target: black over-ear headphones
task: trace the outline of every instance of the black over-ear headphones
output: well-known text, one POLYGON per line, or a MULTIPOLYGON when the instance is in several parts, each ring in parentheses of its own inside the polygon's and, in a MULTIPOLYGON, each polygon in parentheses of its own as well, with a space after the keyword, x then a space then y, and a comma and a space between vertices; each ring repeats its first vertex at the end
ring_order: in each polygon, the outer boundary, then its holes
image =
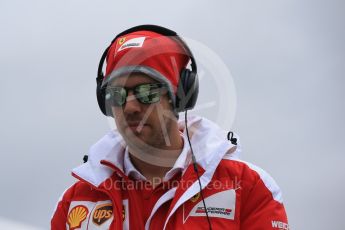
POLYGON ((99 63, 96 81, 97 83, 97 87, 96 91, 98 104, 103 114, 107 116, 113 116, 111 110, 106 108, 105 97, 105 90, 108 85, 102 85, 104 77, 103 70, 103 66, 108 53, 108 51, 111 46, 116 39, 122 36, 133 32, 145 30, 155 32, 160 34, 164 36, 168 36, 174 38, 181 46, 189 57, 191 61, 191 70, 186 68, 183 69, 180 74, 180 79, 178 84, 175 107, 175 112, 181 112, 192 109, 195 105, 197 100, 199 88, 198 82, 196 61, 191 51, 187 45, 182 38, 177 35, 177 33, 167 28, 155 25, 139 25, 126 30, 117 35, 103 53, 99 63))

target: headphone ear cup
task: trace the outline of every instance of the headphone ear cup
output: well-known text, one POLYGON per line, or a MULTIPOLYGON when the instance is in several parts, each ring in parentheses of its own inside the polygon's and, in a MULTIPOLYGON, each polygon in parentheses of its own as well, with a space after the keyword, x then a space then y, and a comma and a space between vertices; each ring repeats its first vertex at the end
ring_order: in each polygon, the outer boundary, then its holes
POLYGON ((97 85, 96 92, 98 104, 100 109, 105 116, 109 116, 113 117, 112 110, 106 105, 105 94, 105 88, 107 87, 101 87, 102 82, 97 81, 97 85))
POLYGON ((197 74, 193 72, 188 69, 183 69, 181 72, 180 76, 180 80, 178 86, 176 98, 176 104, 175 109, 176 107, 177 112, 181 112, 194 108, 198 95, 198 81, 197 74))
POLYGON ((99 83, 97 81, 96 93, 97 97, 97 101, 100 109, 105 116, 106 114, 105 105, 105 101, 104 92, 103 94, 102 89, 99 83))
POLYGON ((196 103, 198 96, 199 89, 199 85, 198 78, 196 73, 189 70, 188 69, 189 73, 188 77, 185 87, 186 85, 186 89, 187 95, 186 93, 187 98, 187 102, 186 105, 185 110, 189 110, 193 109, 196 103))

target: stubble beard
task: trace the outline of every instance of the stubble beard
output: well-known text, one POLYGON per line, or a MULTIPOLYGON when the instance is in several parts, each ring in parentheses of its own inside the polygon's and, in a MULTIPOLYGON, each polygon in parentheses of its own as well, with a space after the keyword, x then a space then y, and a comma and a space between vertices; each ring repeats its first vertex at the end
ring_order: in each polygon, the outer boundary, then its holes
POLYGON ((164 119, 164 124, 159 124, 161 125, 155 127, 149 126, 151 132, 145 132, 146 130, 143 131, 143 133, 129 130, 122 135, 125 140, 127 145, 138 150, 143 151, 149 154, 153 152, 161 151, 165 150, 169 148, 171 142, 170 138, 170 133, 172 125, 172 120, 168 119, 164 119), (163 132, 162 125, 167 130, 167 132, 163 132))

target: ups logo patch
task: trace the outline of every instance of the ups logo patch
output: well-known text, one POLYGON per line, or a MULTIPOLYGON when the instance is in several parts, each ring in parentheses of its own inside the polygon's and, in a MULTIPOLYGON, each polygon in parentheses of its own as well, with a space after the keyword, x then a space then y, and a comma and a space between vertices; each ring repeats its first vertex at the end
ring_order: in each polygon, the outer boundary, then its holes
POLYGON ((101 225, 106 222, 106 221, 112 217, 113 212, 112 205, 111 203, 106 203, 108 204, 104 204, 98 205, 95 209, 95 210, 93 214, 92 221, 97 225, 101 225))

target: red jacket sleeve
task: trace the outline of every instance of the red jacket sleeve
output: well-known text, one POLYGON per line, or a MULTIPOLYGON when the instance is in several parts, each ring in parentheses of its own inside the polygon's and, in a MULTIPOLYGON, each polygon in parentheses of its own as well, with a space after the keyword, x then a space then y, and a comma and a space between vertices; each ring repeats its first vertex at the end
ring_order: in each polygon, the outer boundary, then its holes
POLYGON ((262 170, 261 175, 258 175, 253 186, 249 191, 241 206, 242 211, 241 214, 241 230, 276 230, 278 229, 287 230, 289 229, 287 217, 284 206, 282 202, 281 194, 280 189, 275 182, 267 173, 262 170))
POLYGON ((51 230, 64 230, 66 229, 67 217, 69 208, 75 188, 76 184, 74 185, 65 191, 59 200, 56 206, 56 208, 52 217, 51 222, 51 230))

